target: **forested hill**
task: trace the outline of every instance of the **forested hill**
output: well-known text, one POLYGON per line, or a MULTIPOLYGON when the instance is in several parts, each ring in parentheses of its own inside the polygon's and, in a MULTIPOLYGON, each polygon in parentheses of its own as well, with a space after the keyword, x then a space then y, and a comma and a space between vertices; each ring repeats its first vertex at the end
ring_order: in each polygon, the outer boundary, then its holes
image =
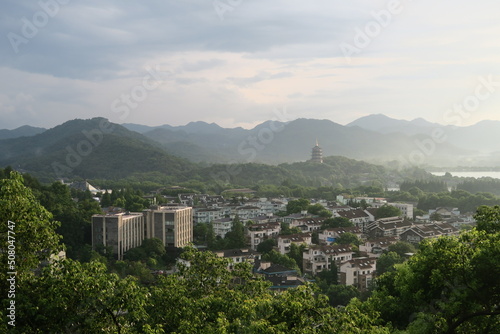
POLYGON ((399 182, 405 178, 414 179, 430 177, 423 170, 413 169, 401 173, 376 165, 339 156, 325 157, 323 165, 310 162, 283 163, 277 166, 255 163, 233 164, 199 164, 174 156, 169 149, 137 132, 131 131, 117 124, 109 123, 105 118, 94 118, 87 120, 72 120, 34 136, 0 140, 0 167, 5 167, 9 165, 18 170, 30 173, 47 182, 60 178, 73 179, 77 178, 111 180, 130 179, 163 183, 196 180, 208 183, 215 183, 221 186, 232 185, 251 187, 263 184, 279 185, 283 183, 311 186, 326 186, 349 187, 373 183, 383 187, 389 182, 399 182))
MULTIPOLYGON (((258 125, 252 129, 236 128, 232 129, 222 128, 216 125, 202 122, 193 122, 183 126, 174 127, 165 125, 152 128, 131 124, 124 124, 130 129, 141 131, 146 136, 160 143, 180 156, 196 162, 204 161, 215 162, 257 162, 273 164, 290 163, 309 159, 311 150, 317 138, 325 156, 339 155, 355 159, 371 161, 389 161, 404 156, 418 148, 415 143, 427 139, 420 135, 416 137, 400 134, 384 134, 357 127, 343 126, 329 120, 307 119, 298 119, 288 122, 280 122, 268 121, 258 125)), ((448 164, 458 156, 462 156, 471 153, 445 142, 435 146, 436 154, 427 157, 427 161, 439 165, 444 162, 448 164)))
POLYGON ((46 180, 65 177, 96 178, 115 179, 127 177, 135 173, 160 172, 174 177, 193 168, 192 163, 168 154, 155 142, 138 133, 129 130, 117 124, 109 123, 105 118, 94 118, 87 120, 71 120, 35 136, 0 140, 0 166, 10 165, 17 169, 31 173, 46 180))

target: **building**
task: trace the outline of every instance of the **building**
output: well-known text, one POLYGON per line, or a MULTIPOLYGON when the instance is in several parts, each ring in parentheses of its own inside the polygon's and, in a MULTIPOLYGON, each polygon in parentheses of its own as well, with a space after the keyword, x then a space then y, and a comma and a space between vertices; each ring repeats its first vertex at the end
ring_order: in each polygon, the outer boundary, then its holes
POLYGON ((193 217, 192 208, 179 205, 169 205, 167 206, 153 206, 149 209, 143 211, 145 219, 145 238, 157 238, 161 240, 166 247, 182 247, 186 246, 193 241, 193 217))
POLYGON ((225 258, 230 260, 228 266, 228 270, 233 270, 235 265, 239 263, 245 263, 243 262, 249 263, 253 266, 261 260, 261 253, 259 253, 250 249, 245 248, 243 249, 234 249, 217 251, 213 252, 219 257, 225 258))
POLYGON ((428 224, 418 224, 405 231, 400 235, 400 239, 407 242, 412 243, 418 244, 424 239, 432 238, 436 238, 442 236, 459 235, 459 230, 452 225, 446 222, 432 222, 428 224))
POLYGON ((282 254, 286 254, 290 252, 291 243, 292 244, 300 245, 302 244, 311 245, 312 241, 312 234, 310 233, 301 233, 297 234, 287 235, 282 235, 278 237, 278 241, 277 243, 279 252, 282 254))
POLYGON ((377 209, 385 205, 389 205, 390 206, 395 207, 401 211, 402 217, 413 219, 413 208, 414 208, 413 204, 403 203, 395 203, 377 202, 370 204, 377 209))
POLYGON ((303 264, 304 272, 315 275, 322 271, 331 269, 333 264, 338 266, 342 263, 351 260, 354 253, 350 245, 311 245, 303 254, 303 264))
POLYGON ((411 228, 414 224, 410 221, 407 221, 402 218, 398 217, 390 217, 386 218, 382 218, 368 225, 365 232, 372 238, 377 238, 381 237, 394 236, 398 237, 405 231, 411 228))
POLYGON ((327 218, 316 218, 308 217, 306 218, 300 218, 291 220, 290 224, 288 225, 291 227, 295 227, 299 228, 302 232, 312 232, 320 229, 323 223, 326 219, 327 218))
POLYGON ((127 213, 119 213, 95 215, 92 216, 92 224, 91 228, 92 238, 92 248, 95 249, 100 246, 111 247, 113 253, 118 260, 122 260, 125 252, 132 248, 141 246, 144 238, 144 217, 142 213, 127 213))
POLYGON ((252 250, 256 250, 258 245, 265 240, 272 238, 276 238, 279 234, 281 230, 281 224, 277 222, 269 222, 271 223, 255 224, 249 226, 247 230, 247 234, 250 239, 250 243, 252 250))
POLYGON ((363 245, 362 243, 359 247, 360 252, 364 252, 369 254, 373 257, 380 256, 384 251, 388 250, 389 246, 398 242, 400 238, 392 236, 387 237, 377 238, 366 240, 363 245))
POLYGON ((310 161, 316 163, 323 163, 322 149, 321 148, 318 143, 318 141, 316 138, 316 144, 312 149, 312 156, 310 161))
POLYGON ((220 208, 210 208, 203 207, 199 208, 193 208, 193 220, 194 224, 203 223, 209 223, 217 219, 224 217, 220 208))
POLYGON ((256 272, 264 276, 264 278, 272 284, 270 288, 272 290, 280 291, 284 291, 290 288, 295 288, 301 285, 305 284, 305 280, 301 277, 300 277, 295 269, 291 269, 278 264, 272 264, 269 262, 261 262, 259 267, 256 272))
POLYGON ((358 290, 362 291, 366 291, 370 286, 372 281, 375 276, 377 258, 356 258, 349 261, 344 262, 338 267, 339 275, 339 284, 355 286, 358 290))
POLYGON ((233 219, 229 218, 218 218, 220 219, 213 220, 212 223, 212 227, 215 235, 224 238, 227 233, 231 231, 233 224, 233 219))
POLYGON ((359 238, 361 238, 363 234, 361 229, 358 227, 340 227, 336 228, 329 228, 319 232, 318 237, 320 244, 330 244, 335 242, 335 240, 345 233, 350 233, 354 234, 359 238))
POLYGON ((359 208, 355 209, 353 209, 338 211, 333 214, 334 217, 342 217, 347 219, 352 222, 355 226, 360 228, 364 231, 366 227, 370 221, 370 215, 365 211, 359 208))

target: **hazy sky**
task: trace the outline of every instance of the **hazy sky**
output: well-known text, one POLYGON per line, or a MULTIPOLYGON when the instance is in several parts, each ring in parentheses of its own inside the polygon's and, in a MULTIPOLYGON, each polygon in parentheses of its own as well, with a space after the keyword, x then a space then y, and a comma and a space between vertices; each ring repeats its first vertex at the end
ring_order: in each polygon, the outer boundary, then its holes
POLYGON ((461 0, 429 1, 324 0, 318 1, 271 0, 162 0, 150 1, 2 0, 0 7, 0 128, 13 128, 26 124, 50 128, 70 119, 102 116, 119 123, 162 124, 180 125, 197 120, 215 122, 224 127, 242 126, 247 128, 269 119, 291 120, 298 117, 324 119, 345 124, 367 114, 382 113, 394 118, 410 120, 419 117, 443 124, 469 125, 484 119, 500 119, 500 2, 496 0, 470 1, 461 0))

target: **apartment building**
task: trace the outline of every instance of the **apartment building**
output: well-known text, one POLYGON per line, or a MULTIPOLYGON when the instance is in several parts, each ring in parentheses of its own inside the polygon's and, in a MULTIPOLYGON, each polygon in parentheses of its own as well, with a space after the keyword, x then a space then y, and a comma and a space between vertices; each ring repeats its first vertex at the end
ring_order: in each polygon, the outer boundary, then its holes
POLYGON ((168 205, 166 206, 153 206, 149 209, 143 211, 145 219, 145 238, 157 238, 161 240, 166 247, 182 247, 186 246, 193 241, 193 217, 192 208, 180 205, 168 205))
POLYGON ((95 215, 92 216, 92 224, 91 228, 92 238, 92 246, 95 250, 98 246, 111 247, 113 252, 119 261, 123 259, 123 254, 129 249, 141 246, 144 236, 144 217, 142 213, 133 213, 127 212, 125 213, 119 213, 95 215))

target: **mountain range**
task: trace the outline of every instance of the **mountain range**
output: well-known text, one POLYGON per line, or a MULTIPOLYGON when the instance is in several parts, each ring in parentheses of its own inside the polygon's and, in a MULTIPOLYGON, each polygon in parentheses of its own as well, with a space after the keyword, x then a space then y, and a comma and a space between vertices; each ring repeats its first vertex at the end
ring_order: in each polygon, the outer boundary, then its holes
POLYGON ((406 162, 437 166, 469 165, 474 166, 490 166, 500 163, 500 151, 496 145, 500 140, 500 121, 484 121, 468 127, 444 126, 421 119, 409 121, 393 119, 383 115, 369 115, 344 126, 328 120, 298 119, 288 122, 267 121, 251 129, 235 128, 223 128, 214 123, 192 122, 182 126, 160 125, 155 127, 136 124, 111 125, 114 130, 109 133, 102 133, 104 140, 99 139, 97 146, 88 137, 88 133, 99 131, 101 122, 108 122, 102 118, 69 121, 48 130, 26 126, 13 130, 0 130, 0 162, 0 166, 12 165, 17 168, 49 175, 76 175, 87 178, 128 177, 136 173, 152 173, 159 172, 168 177, 174 177, 199 167, 214 164, 243 163, 288 164, 310 160, 311 150, 317 139, 325 156, 339 156, 381 164, 386 163, 396 166, 406 162), (87 148, 85 142, 92 144, 87 148))

